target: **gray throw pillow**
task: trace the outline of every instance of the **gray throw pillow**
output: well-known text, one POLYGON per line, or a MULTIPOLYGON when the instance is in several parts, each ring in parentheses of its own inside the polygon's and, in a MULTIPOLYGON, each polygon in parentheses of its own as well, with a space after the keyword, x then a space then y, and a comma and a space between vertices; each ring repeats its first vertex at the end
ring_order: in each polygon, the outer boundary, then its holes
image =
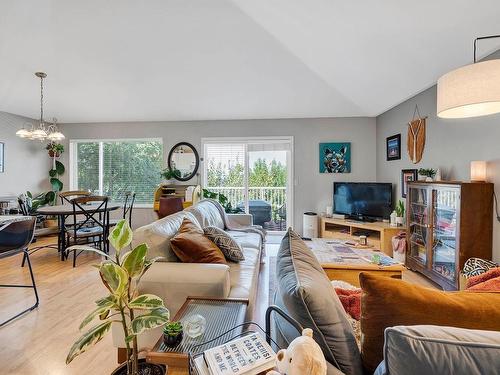
POLYGON ((226 259, 230 261, 237 262, 241 261, 245 259, 241 246, 236 242, 236 240, 223 230, 217 227, 213 226, 209 226, 204 228, 204 232, 205 236, 217 245, 220 249, 224 255, 226 259))

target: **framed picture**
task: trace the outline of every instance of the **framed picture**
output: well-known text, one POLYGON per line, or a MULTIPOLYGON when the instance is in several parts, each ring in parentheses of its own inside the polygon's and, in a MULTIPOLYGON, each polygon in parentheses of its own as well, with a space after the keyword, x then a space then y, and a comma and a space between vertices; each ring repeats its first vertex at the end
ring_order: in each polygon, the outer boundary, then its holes
POLYGON ((417 181, 418 177, 418 170, 416 169, 403 169, 401 173, 401 194, 403 198, 406 198, 408 190, 408 182, 415 181, 417 181))
POLYGON ((401 134, 399 134, 386 138, 386 160, 389 161, 396 160, 400 160, 401 158, 401 134))
POLYGON ((351 144, 348 142, 342 142, 338 143, 335 142, 331 143, 319 143, 319 173, 351 173, 351 144))
POLYGON ((0 142, 0 173, 3 173, 4 171, 4 147, 5 147, 3 142, 0 142))

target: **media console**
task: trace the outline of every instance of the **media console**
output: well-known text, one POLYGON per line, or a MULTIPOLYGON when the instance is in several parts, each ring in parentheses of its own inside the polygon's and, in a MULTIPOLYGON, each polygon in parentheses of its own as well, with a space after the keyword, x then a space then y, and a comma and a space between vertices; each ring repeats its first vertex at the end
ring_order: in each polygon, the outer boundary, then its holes
POLYGON ((366 235, 368 239, 368 244, 372 246, 374 250, 379 250, 392 257, 393 255, 391 238, 406 229, 403 227, 392 227, 389 223, 385 223, 380 221, 372 222, 362 222, 345 219, 340 219, 320 217, 320 238, 329 238, 349 241, 358 242, 360 235, 366 235))

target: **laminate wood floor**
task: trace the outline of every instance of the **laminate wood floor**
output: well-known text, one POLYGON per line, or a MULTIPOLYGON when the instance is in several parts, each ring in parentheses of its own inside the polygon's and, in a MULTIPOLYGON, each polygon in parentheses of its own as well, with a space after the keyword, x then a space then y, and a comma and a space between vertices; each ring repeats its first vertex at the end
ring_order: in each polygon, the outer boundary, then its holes
MULTIPOLYGON (((73 268, 70 260, 61 262, 55 249, 42 249, 31 256, 36 281, 40 298, 40 306, 35 310, 24 315, 0 329, 0 374, 21 375, 109 374, 116 366, 116 351, 111 342, 111 335, 106 336, 97 346, 78 357, 69 365, 65 365, 65 358, 70 347, 79 336, 78 326, 88 312, 92 310, 96 299, 106 295, 106 290, 102 285, 93 265, 101 261, 100 257, 93 253, 82 254, 77 260, 77 267, 73 268)), ((32 289, 8 288, 0 288, 0 322, 33 304, 34 298, 32 289)), ((30 282, 28 267, 20 268, 22 255, 19 255, 0 260, 0 284, 14 283, 25 284, 30 282)), ((264 320, 264 314, 268 299, 269 269, 266 261, 261 270, 255 314, 255 320, 261 324, 264 320)), ((426 279, 410 271, 405 271, 404 278, 412 282, 433 287, 426 279)), ((267 246, 267 256, 275 256, 280 245, 271 244, 267 246)), ((52 242, 56 240, 49 238, 38 241, 35 245, 52 242)))

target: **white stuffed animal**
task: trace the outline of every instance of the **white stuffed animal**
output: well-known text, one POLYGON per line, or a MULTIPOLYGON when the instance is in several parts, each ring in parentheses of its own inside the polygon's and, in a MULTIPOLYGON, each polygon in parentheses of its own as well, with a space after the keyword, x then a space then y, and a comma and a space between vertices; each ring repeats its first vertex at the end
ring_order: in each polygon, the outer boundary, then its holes
POLYGON ((267 373, 267 375, 326 375, 327 373, 326 361, 320 346, 316 343, 312 337, 314 332, 311 329, 307 328, 302 331, 302 336, 296 338, 292 341, 287 349, 283 349, 278 352, 276 356, 276 365, 278 372, 273 370, 267 373))

